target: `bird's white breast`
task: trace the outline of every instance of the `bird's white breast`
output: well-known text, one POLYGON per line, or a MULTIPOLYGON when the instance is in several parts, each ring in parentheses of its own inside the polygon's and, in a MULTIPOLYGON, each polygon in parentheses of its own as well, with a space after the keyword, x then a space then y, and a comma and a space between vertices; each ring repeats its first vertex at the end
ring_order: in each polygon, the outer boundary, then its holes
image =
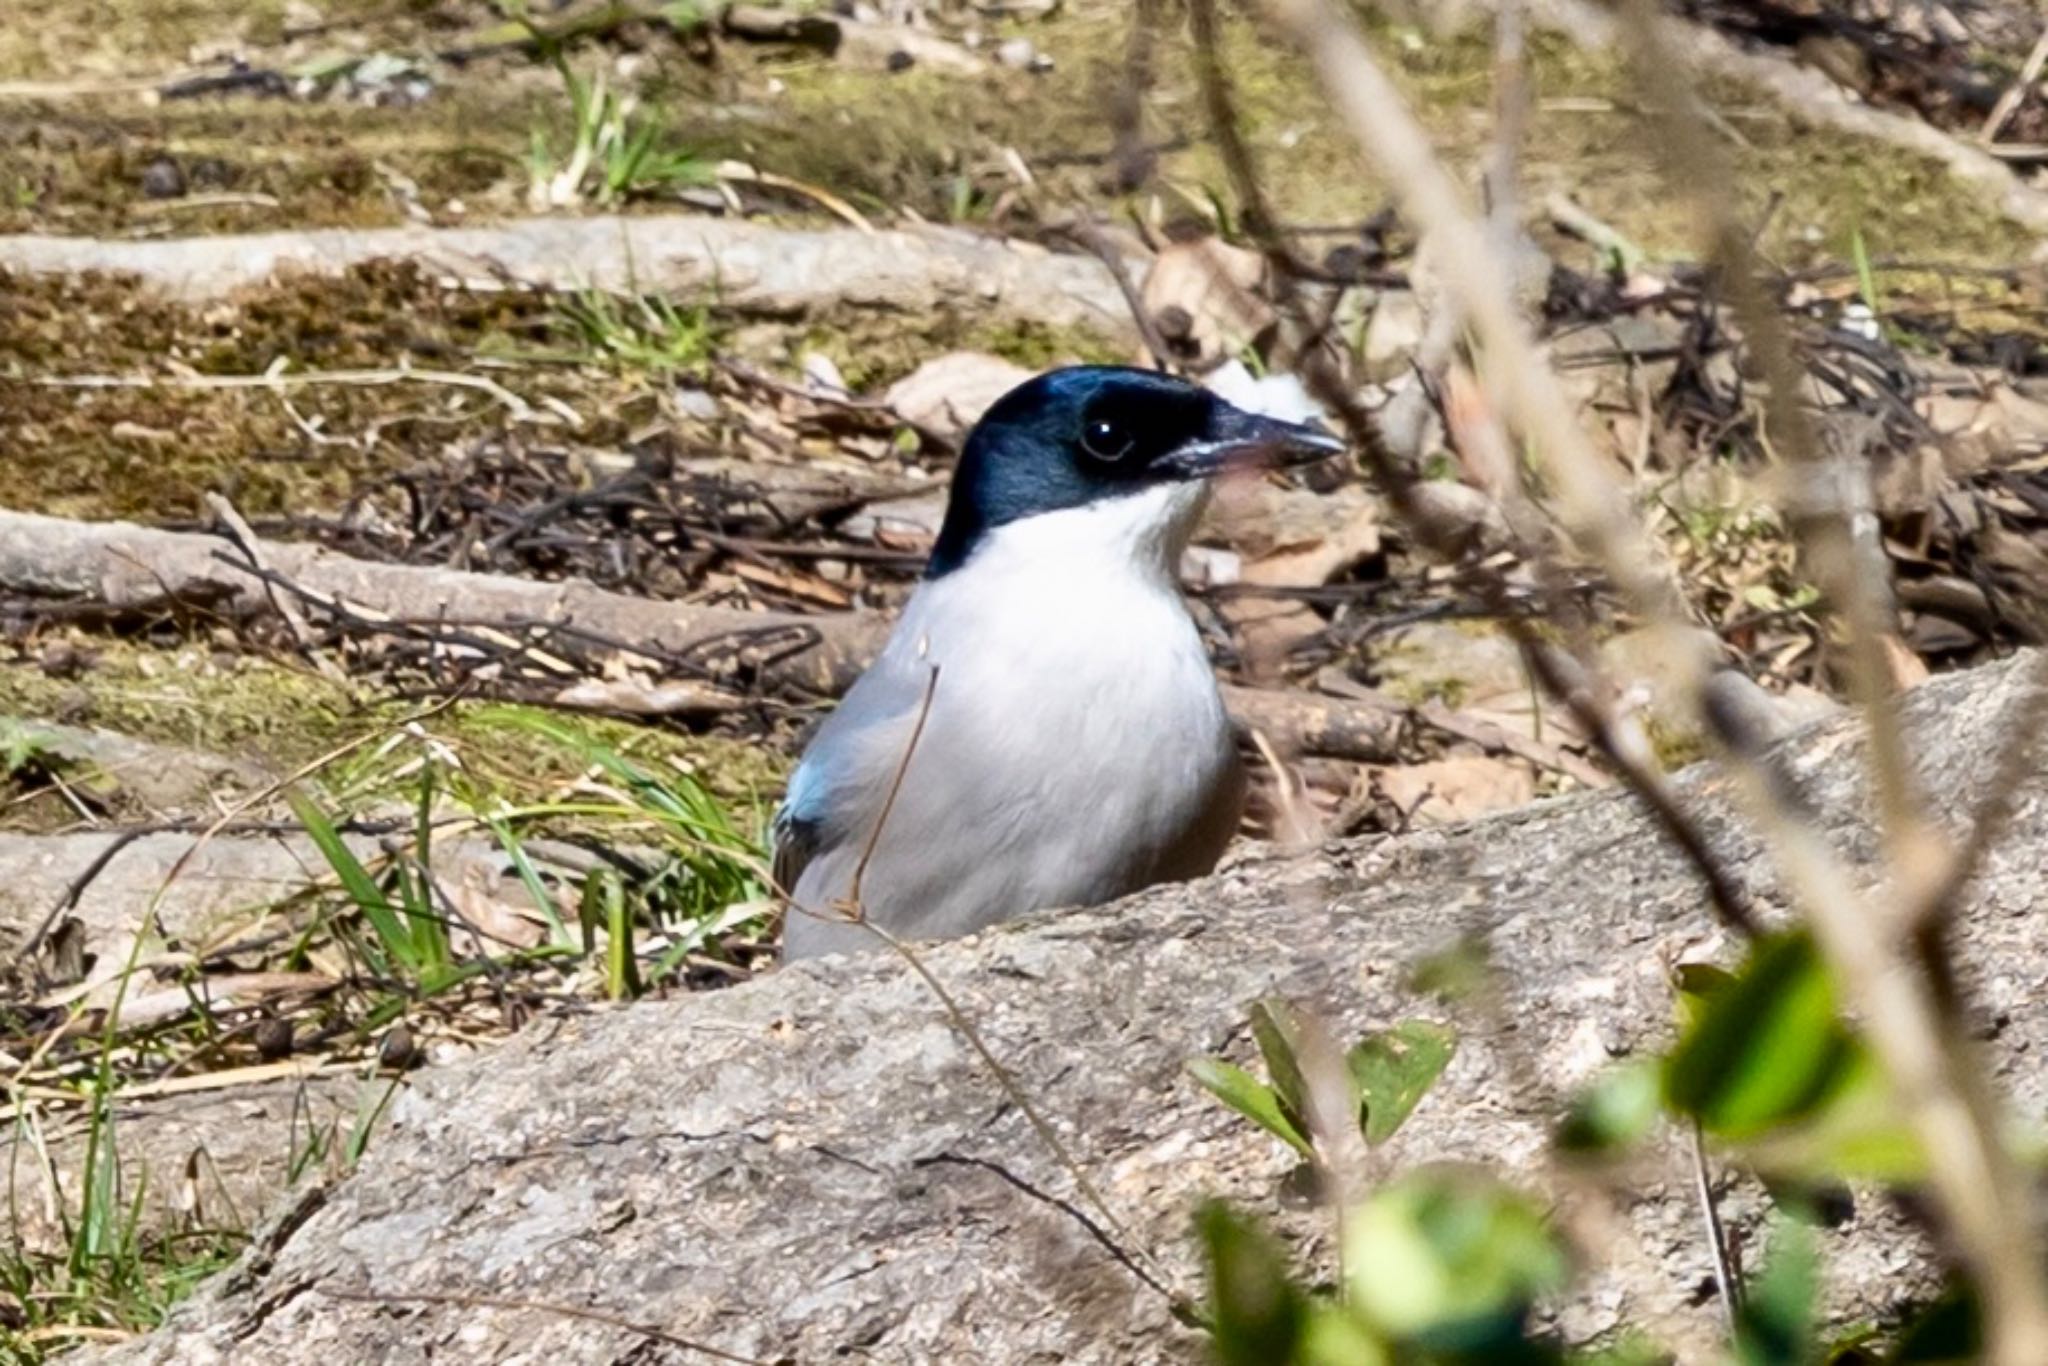
POLYGON ((1204 498, 1200 487, 1173 485, 1079 509, 1037 516, 998 529, 966 565, 922 587, 896 635, 941 669, 929 722, 934 754, 972 757, 981 782, 1009 791, 995 804, 1045 841, 1048 856, 1078 870, 1116 865, 1131 849, 1171 846, 1212 802, 1217 782, 1234 774, 1234 749, 1211 667, 1172 572, 1204 498))
MULTIPOLYGON (((878 809, 900 764, 903 780, 860 887, 874 921, 912 939, 957 934, 1036 908, 1099 902, 1163 879, 1196 875, 1211 868, 1233 830, 1242 787, 1232 735, 1199 637, 1171 572, 1204 499, 1198 487, 1175 485, 997 527, 962 566, 918 587, 865 686, 885 686, 904 703, 888 711, 893 720, 841 738, 840 762, 863 777, 850 784, 878 809), (911 745, 915 706, 934 665, 939 670, 920 737, 911 745)), ((844 896, 871 827, 864 817, 808 869, 801 892, 823 905, 844 896)), ((808 920, 790 926, 791 943, 801 954, 862 944, 808 920)))

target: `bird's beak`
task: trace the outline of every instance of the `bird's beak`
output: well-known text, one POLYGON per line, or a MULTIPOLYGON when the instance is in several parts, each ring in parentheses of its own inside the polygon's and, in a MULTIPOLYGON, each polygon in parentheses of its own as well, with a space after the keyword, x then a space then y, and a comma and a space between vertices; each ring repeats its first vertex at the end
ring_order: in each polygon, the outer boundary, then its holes
POLYGON ((1345 450, 1345 442, 1321 428, 1279 420, 1221 405, 1205 436, 1158 457, 1152 468, 1163 476, 1187 480, 1209 478, 1231 470, 1284 468, 1318 461, 1345 450))

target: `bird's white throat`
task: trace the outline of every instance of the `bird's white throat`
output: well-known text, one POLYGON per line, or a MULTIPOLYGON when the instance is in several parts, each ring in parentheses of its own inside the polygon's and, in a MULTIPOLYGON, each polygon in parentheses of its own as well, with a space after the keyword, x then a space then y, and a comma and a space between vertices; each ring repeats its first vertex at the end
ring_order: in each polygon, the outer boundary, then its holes
POLYGON ((1075 508, 1043 513, 1002 525, 989 532, 985 543, 954 575, 973 575, 990 583, 1009 582, 1026 591, 1033 576, 1053 581, 1077 576, 1100 583, 1126 577, 1177 593, 1178 564, 1208 500, 1209 486, 1200 480, 1156 485, 1075 508))
POLYGON ((941 688, 981 688, 1000 693, 1070 687, 1075 697, 1157 688, 1214 691, 1205 653, 1178 587, 1177 564, 1207 499, 1204 484, 1175 482, 1077 508, 1041 514, 997 527, 963 566, 921 586, 907 606, 891 649, 911 646, 955 676, 941 688))

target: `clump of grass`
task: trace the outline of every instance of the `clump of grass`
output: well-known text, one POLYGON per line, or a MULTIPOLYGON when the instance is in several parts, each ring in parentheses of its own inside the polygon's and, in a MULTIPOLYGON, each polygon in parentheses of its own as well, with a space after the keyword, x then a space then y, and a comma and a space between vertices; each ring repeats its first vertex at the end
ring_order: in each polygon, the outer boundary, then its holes
POLYGON ((416 762, 412 839, 374 874, 342 836, 337 822, 305 791, 291 794, 292 809, 337 877, 345 914, 315 917, 293 955, 302 957, 317 936, 333 934, 384 993, 364 1014, 358 1029, 378 1029, 417 1004, 447 996, 465 982, 540 969, 575 976, 588 963, 612 999, 627 998, 674 981, 694 957, 764 921, 769 910, 758 808, 742 819, 685 769, 654 772, 572 725, 508 706, 490 718, 496 724, 529 732, 584 766, 583 775, 553 795, 518 802, 471 779, 452 750, 428 737, 416 762), (437 829, 450 825, 482 828, 495 840, 546 928, 541 942, 530 947, 491 943, 452 906, 433 873, 437 829), (575 894, 545 873, 527 844, 542 834, 575 841, 602 860, 575 894), (478 948, 460 953, 450 930, 465 930, 478 948))
MULTIPOLYGON (((227 1265, 247 1239, 243 1229, 202 1227, 147 1231, 143 1215, 148 1178, 124 1181, 116 1139, 114 1074, 104 1065, 89 1076, 86 1142, 76 1204, 58 1204, 58 1247, 33 1251, 21 1230, 16 1171, 10 1170, 7 1186, 10 1236, 0 1248, 0 1361, 28 1366, 80 1345, 118 1341, 156 1326, 200 1281, 227 1265)), ((16 1109, 12 1150, 17 1165, 26 1151, 41 1155, 45 1139, 29 1111, 16 1109)))
POLYGON ((583 352, 594 354, 617 368, 669 374, 695 374, 710 362, 715 334, 708 312, 704 307, 683 307, 659 296, 643 295, 624 296, 588 288, 568 296, 558 306, 554 320, 555 331, 583 352))
POLYGON ((545 128, 538 124, 532 129, 529 154, 529 203, 535 211, 591 205, 606 207, 715 180, 715 167, 689 150, 671 145, 661 119, 642 110, 636 97, 613 90, 602 72, 587 80, 577 75, 558 48, 546 54, 564 82, 571 105, 571 136, 566 155, 558 156, 545 128))

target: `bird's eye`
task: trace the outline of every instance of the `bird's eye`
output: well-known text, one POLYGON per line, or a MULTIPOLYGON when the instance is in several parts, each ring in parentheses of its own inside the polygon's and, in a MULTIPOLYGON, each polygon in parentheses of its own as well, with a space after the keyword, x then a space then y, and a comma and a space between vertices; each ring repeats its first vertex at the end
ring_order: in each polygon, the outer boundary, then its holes
POLYGON ((1107 418, 1092 418, 1085 422, 1082 435, 1083 448, 1092 456, 1105 462, 1114 462, 1126 456, 1134 446, 1135 438, 1123 424, 1107 418))

